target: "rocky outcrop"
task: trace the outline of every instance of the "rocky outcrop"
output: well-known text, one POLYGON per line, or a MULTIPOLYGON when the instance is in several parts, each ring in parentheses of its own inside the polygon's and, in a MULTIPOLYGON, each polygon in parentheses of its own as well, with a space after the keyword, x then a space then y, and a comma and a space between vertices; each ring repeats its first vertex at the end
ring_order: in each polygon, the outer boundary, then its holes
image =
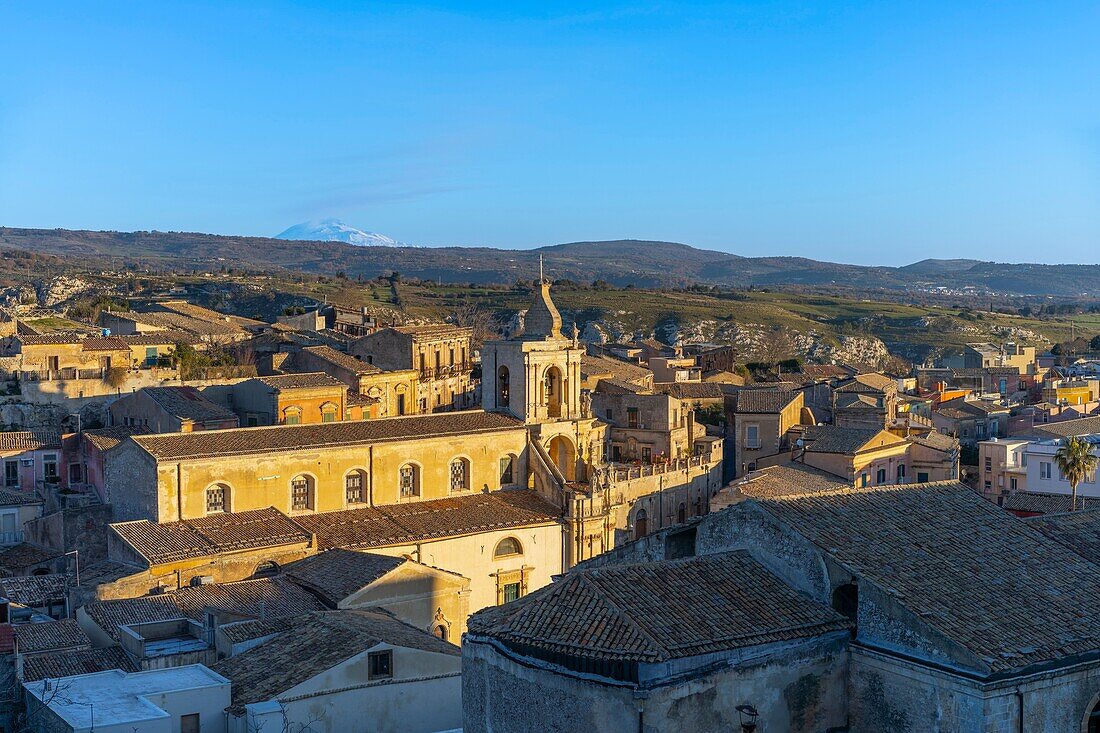
POLYGON ((61 275, 47 282, 41 283, 37 286, 37 300, 39 305, 43 307, 53 307, 76 297, 97 289, 96 285, 76 277, 72 277, 61 275))

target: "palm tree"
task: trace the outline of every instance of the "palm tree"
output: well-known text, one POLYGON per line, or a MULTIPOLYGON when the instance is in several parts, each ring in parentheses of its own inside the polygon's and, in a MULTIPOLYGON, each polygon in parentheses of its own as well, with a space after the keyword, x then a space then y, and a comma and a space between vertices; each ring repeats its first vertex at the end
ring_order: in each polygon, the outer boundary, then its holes
POLYGON ((1055 455, 1055 461, 1061 473, 1070 484, 1071 488, 1071 511, 1076 511, 1077 485, 1097 470, 1098 458, 1094 453, 1092 444, 1076 437, 1070 437, 1058 450, 1055 455))

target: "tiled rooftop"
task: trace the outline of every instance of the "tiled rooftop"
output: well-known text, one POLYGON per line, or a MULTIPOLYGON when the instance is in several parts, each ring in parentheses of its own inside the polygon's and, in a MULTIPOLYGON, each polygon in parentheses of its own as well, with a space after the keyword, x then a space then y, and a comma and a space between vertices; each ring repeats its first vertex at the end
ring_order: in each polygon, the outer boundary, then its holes
POLYGON ((1100 417, 1086 417, 1077 419, 1036 425, 1032 431, 1038 436, 1050 439, 1100 434, 1100 417))
POLYGON ((335 548, 292 563, 283 568, 284 574, 293 581, 320 594, 328 606, 335 608, 339 602, 395 569, 410 561, 402 558, 335 548))
POLYGON ((806 452, 815 453, 836 453, 850 455, 868 448, 905 443, 904 439, 887 433, 876 439, 883 431, 872 429, 860 429, 828 425, 808 427, 803 434, 806 452))
POLYGON ((608 566, 571 571, 563 578, 512 603, 483 610, 469 619, 469 633, 483 635, 538 655, 563 655, 568 658, 653 663, 817 635, 848 628, 849 622, 833 610, 790 588, 741 550, 672 561, 608 566))
POLYGON ((12 489, 0 489, 0 506, 11 506, 43 503, 43 499, 37 492, 31 491, 23 491, 12 489))
POLYGON ((116 447, 123 442, 130 436, 150 434, 151 430, 144 426, 127 426, 122 425, 83 431, 83 435, 88 442, 102 452, 116 447))
POLYGON ((259 547, 271 547, 310 542, 310 534, 284 514, 271 507, 263 509, 232 513, 214 514, 206 517, 161 524, 141 520, 112 524, 111 528, 152 565, 259 547))
POLYGON ((287 631, 241 654, 221 661, 213 666, 214 671, 232 681, 233 706, 236 711, 251 703, 270 700, 342 662, 381 643, 459 657, 459 649, 427 632, 408 625, 381 610, 322 611, 304 618, 287 631))
POLYGON ((281 451, 357 445, 388 441, 522 429, 523 421, 501 414, 472 410, 374 420, 250 428, 134 437, 134 441, 156 458, 168 460, 254 454, 281 451))
POLYGON ((0 596, 12 602, 31 607, 43 607, 49 602, 54 602, 65 598, 67 589, 72 578, 65 574, 47 574, 45 575, 17 576, 0 578, 0 596))
POLYGON ((1024 520, 1044 534, 1093 562, 1100 564, 1100 499, 1090 499, 1092 508, 1070 512, 1046 514, 1028 518, 1024 520))
POLYGON ((32 682, 48 678, 53 679, 116 669, 126 672, 137 671, 137 666, 133 663, 120 646, 112 646, 107 648, 58 651, 33 654, 26 657, 23 662, 23 682, 32 682))
MULTIPOLYGON (((1048 514, 1054 514, 1072 511, 1070 503, 1072 497, 1068 494, 1059 494, 1021 491, 1012 493, 1005 497, 1003 503, 1003 508, 1007 510, 1027 513, 1048 514)), ((1077 509, 1087 509, 1100 508, 1100 498, 1094 497, 1087 497, 1079 495, 1077 499, 1077 509)))
POLYGON ((18 432, 0 432, 0 452, 7 454, 36 450, 46 448, 60 447, 60 434, 44 431, 20 431, 18 432))
POLYGON ((412 336, 414 341, 423 340, 432 340, 446 338, 468 338, 472 336, 472 328, 442 323, 428 324, 398 325, 391 327, 395 331, 412 336))
POLYGON ((294 616, 323 609, 323 604, 309 592, 282 577, 273 577, 232 582, 184 587, 168 594, 174 601, 182 614, 195 620, 203 620, 205 609, 209 608, 258 617, 273 617, 294 616))
POLYGON ((877 392, 896 392, 897 386, 896 380, 879 373, 866 373, 857 375, 837 386, 836 390, 842 392, 864 392, 868 391, 877 392))
POLYGON ((582 355, 580 369, 582 378, 587 379, 599 376, 605 376, 627 382, 648 383, 652 377, 652 372, 647 368, 621 360, 609 357, 596 356, 586 354, 582 355))
POLYGON ((232 411, 205 398, 196 388, 188 386, 173 386, 171 387, 147 387, 142 390, 155 402, 169 414, 182 419, 198 422, 235 419, 236 415, 232 411))
POLYGON ((357 374, 373 374, 381 372, 380 368, 360 360, 353 356, 326 345, 306 346, 303 350, 320 359, 357 374))
POLYGON ((340 390, 346 390, 348 385, 322 372, 308 372, 306 373, 295 373, 257 377, 258 381, 271 388, 278 390, 325 388, 340 390))
POLYGON ((794 462, 763 468, 749 474, 742 480, 738 480, 734 485, 742 496, 753 498, 765 498, 796 495, 838 490, 852 487, 851 482, 827 472, 798 462, 794 462))
POLYGON ((765 387, 741 388, 731 395, 734 412, 745 414, 773 414, 780 413, 796 399, 799 393, 786 389, 778 389, 765 387))
POLYGON ((384 547, 438 538, 460 536, 492 530, 556 522, 561 514, 559 509, 529 490, 505 490, 486 494, 478 494, 430 501, 347 510, 336 512, 296 516, 294 520, 307 530, 316 534, 319 549, 384 547))
MULTIPOLYGON (((0 567, 20 569, 47 562, 61 556, 61 551, 47 549, 30 543, 23 542, 0 551, 0 567)), ((0 497, 0 506, 7 503, 0 497)))
POLYGON ((753 501, 860 577, 876 585, 925 623, 974 655, 974 667, 987 673, 1014 670, 1100 649, 1100 616, 1095 613, 1095 600, 1100 594, 1100 568, 1039 531, 1037 527, 1006 512, 961 483, 943 482, 896 487, 874 487, 753 501))
POLYGON ((13 627, 16 642, 19 652, 25 654, 51 650, 72 648, 90 645, 90 640, 74 619, 39 623, 20 624, 13 627))

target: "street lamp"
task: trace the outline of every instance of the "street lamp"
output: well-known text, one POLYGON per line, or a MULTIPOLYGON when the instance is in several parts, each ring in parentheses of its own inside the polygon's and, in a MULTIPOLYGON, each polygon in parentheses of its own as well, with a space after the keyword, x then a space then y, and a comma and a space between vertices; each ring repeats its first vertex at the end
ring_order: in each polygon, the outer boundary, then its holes
POLYGON ((739 714, 742 733, 753 733, 757 727, 758 712, 754 706, 747 704, 743 704, 736 707, 736 710, 739 714))

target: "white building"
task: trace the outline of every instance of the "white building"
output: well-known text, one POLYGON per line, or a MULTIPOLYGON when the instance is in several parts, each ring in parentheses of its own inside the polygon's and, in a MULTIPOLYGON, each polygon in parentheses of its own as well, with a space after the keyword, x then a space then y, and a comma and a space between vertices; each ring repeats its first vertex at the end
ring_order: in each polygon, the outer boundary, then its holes
POLYGON ((146 733, 226 733, 226 709, 231 703, 230 681, 200 664, 179 667, 129 673, 116 670, 60 678, 46 679, 24 684, 28 727, 38 732, 93 733, 131 733, 136 730, 146 733))

